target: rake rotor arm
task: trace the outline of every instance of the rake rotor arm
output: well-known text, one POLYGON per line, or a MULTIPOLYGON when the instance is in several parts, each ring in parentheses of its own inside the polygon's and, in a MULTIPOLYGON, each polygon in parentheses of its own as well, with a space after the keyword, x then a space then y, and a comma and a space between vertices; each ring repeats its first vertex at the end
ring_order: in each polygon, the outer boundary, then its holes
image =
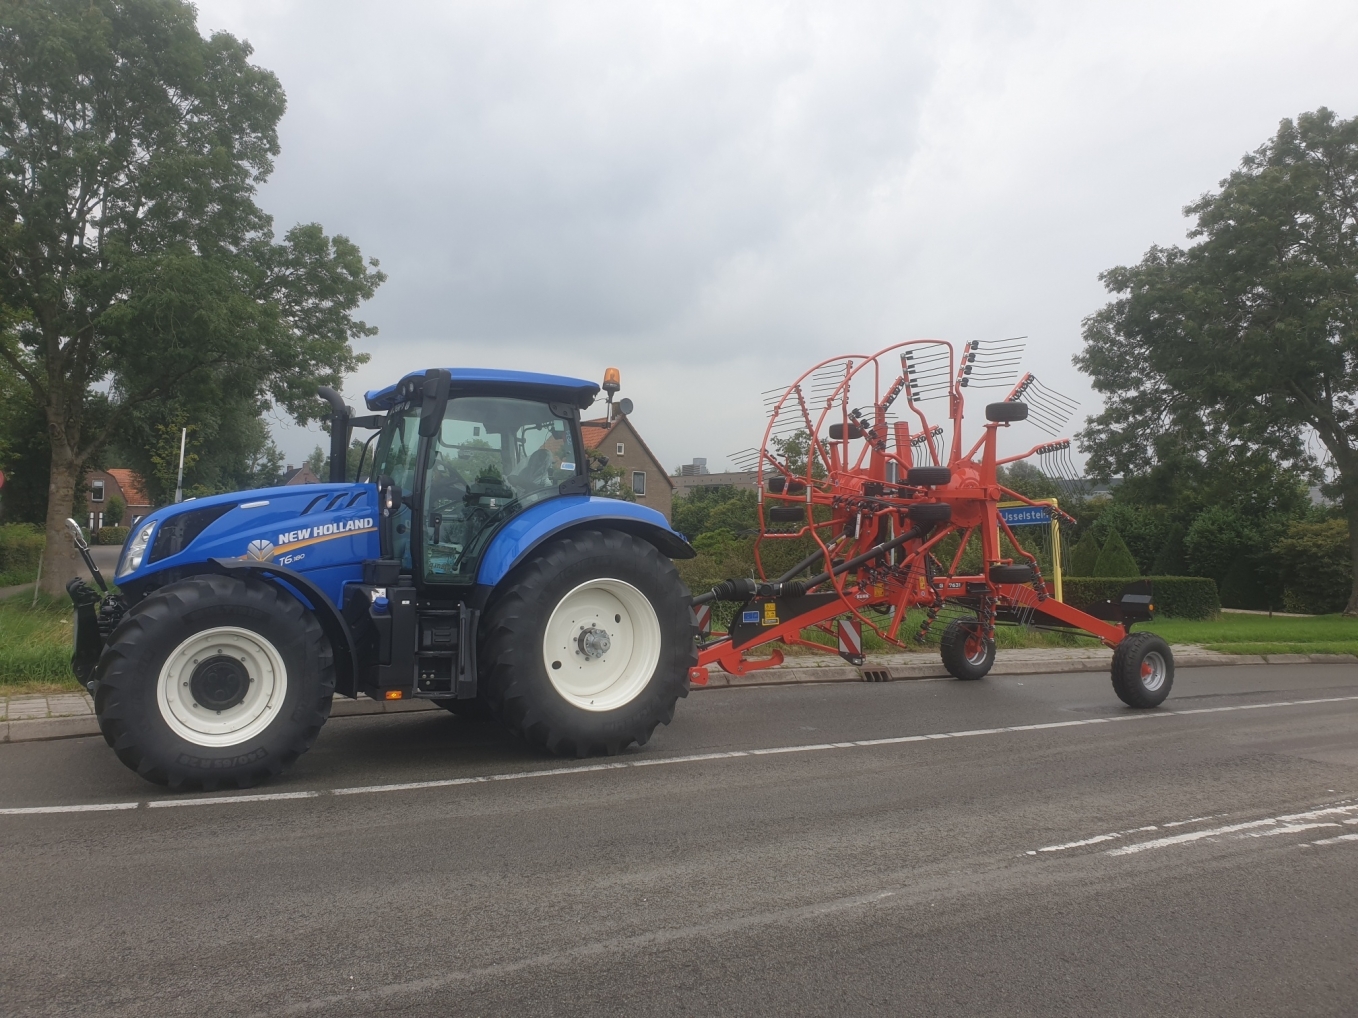
POLYGON ((1040 450, 1052 445, 1054 443, 1042 443, 1025 452, 1017 455, 997 460, 996 465, 1001 466, 1026 459, 1038 454, 1040 450))

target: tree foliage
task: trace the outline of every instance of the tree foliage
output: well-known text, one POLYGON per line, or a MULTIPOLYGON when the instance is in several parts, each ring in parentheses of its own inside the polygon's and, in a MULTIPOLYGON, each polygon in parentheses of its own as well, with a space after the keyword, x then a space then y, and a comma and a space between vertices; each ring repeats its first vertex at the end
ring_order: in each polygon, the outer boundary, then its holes
MULTIPOLYGON (((1240 168, 1184 211, 1197 219, 1189 249, 1153 247, 1136 266, 1111 268, 1100 277, 1116 299, 1084 321, 1084 350, 1075 360, 1105 397, 1105 408, 1080 435, 1097 474, 1147 474, 1176 460, 1204 461, 1223 448, 1238 457, 1271 459, 1305 473, 1317 467, 1305 439, 1313 433, 1323 446, 1349 519, 1351 542, 1358 531, 1358 316, 1358 119, 1343 121, 1324 108, 1281 123, 1275 136, 1243 160, 1240 168)), ((1358 543, 1351 545, 1349 612, 1358 613, 1358 543)))
POLYGON ((375 332, 351 314, 385 278, 347 238, 326 236, 318 224, 295 225, 276 243, 271 220, 255 203, 256 188, 271 172, 285 97, 275 75, 250 63, 251 47, 223 32, 204 39, 197 31, 195 9, 181 0, 0 0, 0 285, 0 304, 10 309, 15 323, 0 339, 0 356, 27 384, 45 425, 50 453, 46 587, 57 591, 74 566, 60 527, 81 474, 141 406, 171 398, 187 409, 219 403, 223 393, 238 401, 272 402, 303 422, 323 412, 313 393, 318 382, 334 383, 364 359, 350 344, 375 332))

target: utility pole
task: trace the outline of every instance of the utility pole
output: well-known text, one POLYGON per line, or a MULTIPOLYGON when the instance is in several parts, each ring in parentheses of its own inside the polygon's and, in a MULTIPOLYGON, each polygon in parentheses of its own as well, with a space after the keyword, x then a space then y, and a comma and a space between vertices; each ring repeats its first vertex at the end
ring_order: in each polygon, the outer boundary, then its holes
POLYGON ((183 491, 182 487, 185 449, 187 428, 186 427, 181 430, 181 444, 179 456, 177 485, 174 500, 175 504, 181 502, 183 497, 183 491))

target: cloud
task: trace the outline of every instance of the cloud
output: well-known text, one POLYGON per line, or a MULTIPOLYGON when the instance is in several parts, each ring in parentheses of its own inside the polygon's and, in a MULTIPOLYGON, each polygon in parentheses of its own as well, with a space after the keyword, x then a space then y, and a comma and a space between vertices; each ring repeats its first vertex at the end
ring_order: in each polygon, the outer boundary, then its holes
MULTIPOLYGON (((391 279, 362 315, 382 330, 349 392, 382 385, 417 367, 452 364, 535 368, 598 378, 607 364, 621 366, 637 425, 667 465, 755 445, 762 431, 760 393, 829 355, 925 334, 959 341, 1027 333, 1030 365, 1048 384, 1098 406, 1069 357, 1078 350, 1080 321, 1104 301, 1098 272, 1137 259, 1150 244, 1183 241, 1182 206, 1212 187, 1287 116, 1322 105, 1358 115, 1358 80, 1350 73, 1358 25, 1346 3, 628 4, 255 3, 203 0, 199 26, 245 36, 288 91, 282 155, 261 200, 281 225, 316 219, 380 259, 391 279)), ((284 427, 280 438, 295 461, 315 443, 315 436, 284 427)))

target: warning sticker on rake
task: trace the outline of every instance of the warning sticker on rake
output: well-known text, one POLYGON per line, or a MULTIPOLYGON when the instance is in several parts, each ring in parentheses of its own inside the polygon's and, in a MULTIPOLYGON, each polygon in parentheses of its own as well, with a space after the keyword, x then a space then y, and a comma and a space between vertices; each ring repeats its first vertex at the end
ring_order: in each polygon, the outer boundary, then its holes
POLYGON ((762 626, 775 626, 779 624, 779 619, 777 615, 777 606, 775 602, 766 602, 763 607, 763 613, 762 626))

